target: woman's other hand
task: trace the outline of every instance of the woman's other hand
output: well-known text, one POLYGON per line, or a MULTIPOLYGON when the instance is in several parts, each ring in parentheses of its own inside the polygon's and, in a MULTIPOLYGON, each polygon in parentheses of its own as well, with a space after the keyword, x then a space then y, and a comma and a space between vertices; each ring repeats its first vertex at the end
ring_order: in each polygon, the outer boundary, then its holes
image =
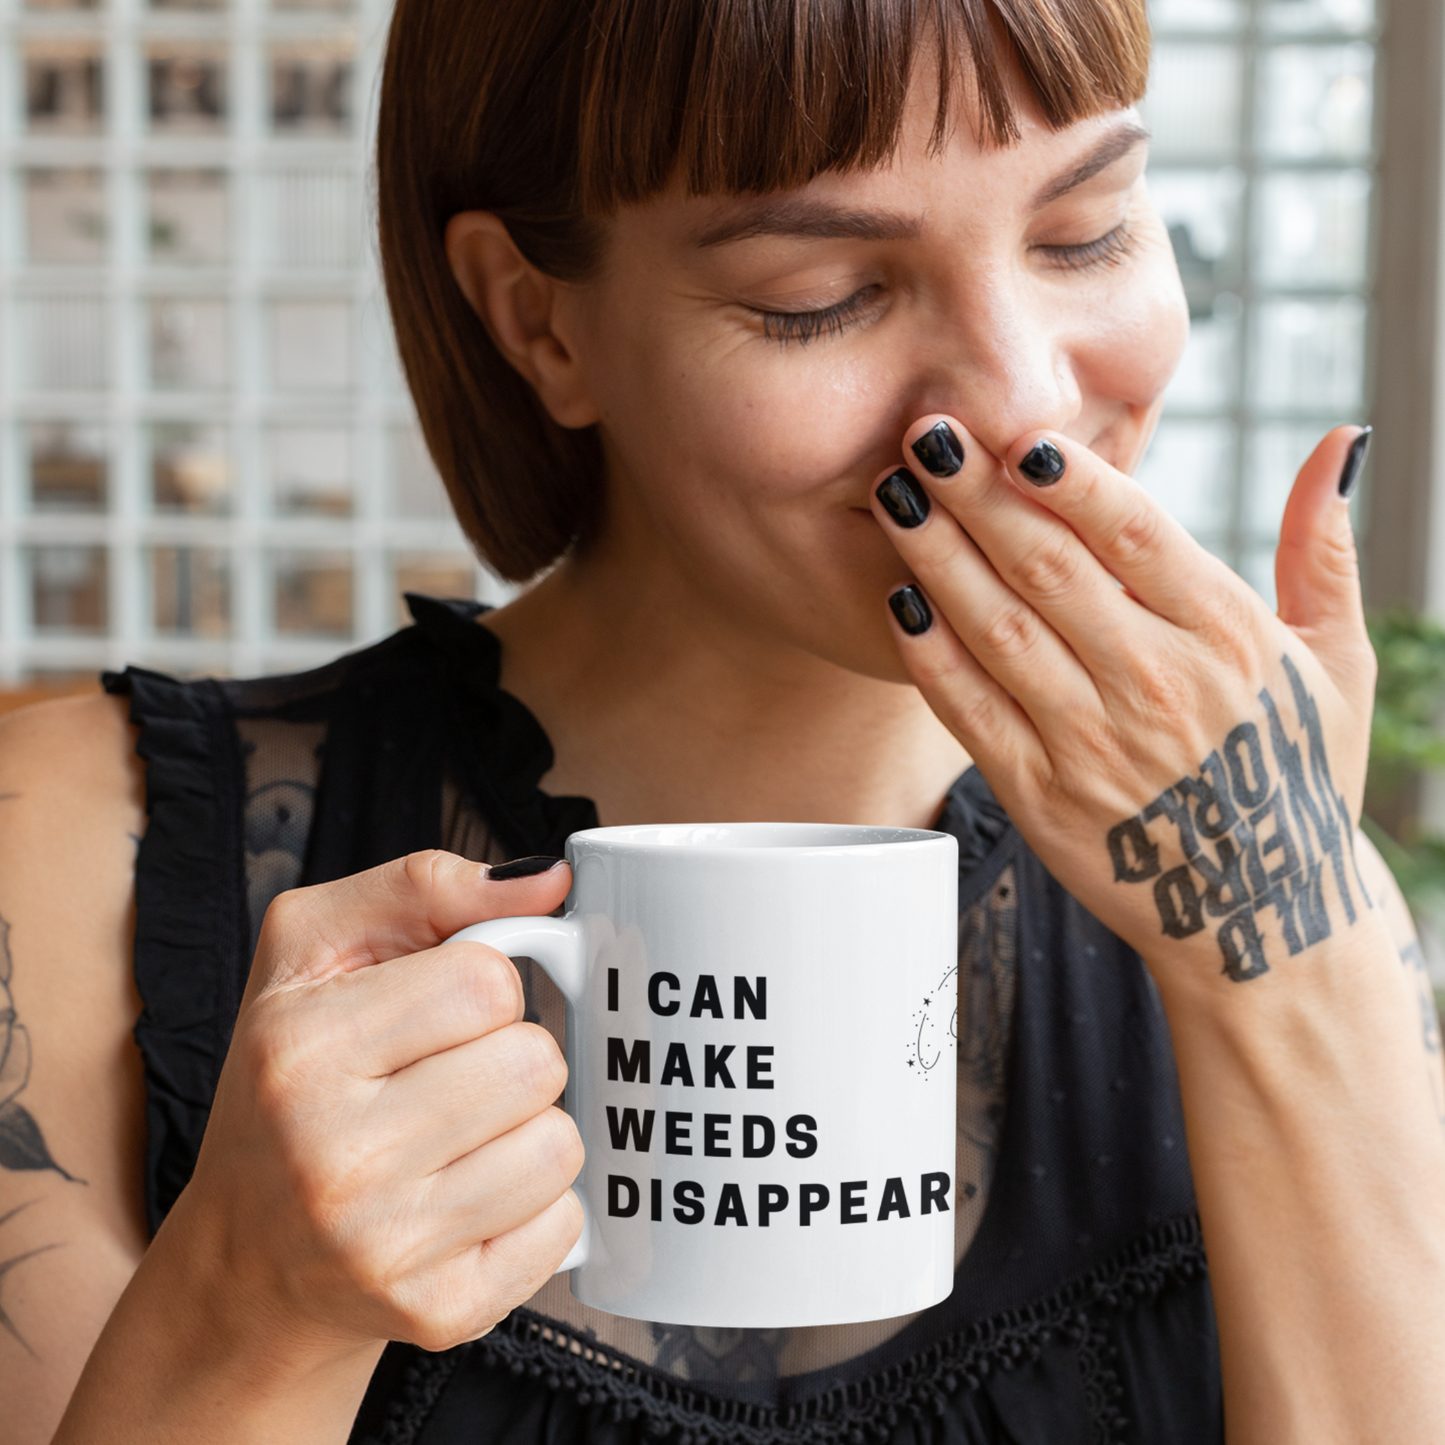
POLYGON ((1445 1414, 1445 1354, 1436 1324, 1445 1305, 1445 1173, 1439 1033, 1408 914, 1378 856, 1357 833, 1374 684, 1346 504, 1364 448, 1357 428, 1332 431, 1301 470, 1284 519, 1278 562, 1279 615, 1120 473, 1062 435, 1030 433, 993 458, 952 418, 927 417, 908 432, 909 467, 881 482, 876 511, 917 580, 890 597, 905 664, 938 715, 960 738, 1045 864, 1088 908, 1141 952, 1161 990, 1178 1061, 1190 1155, 1217 1311, 1231 1445, 1438 1440, 1445 1414))
POLYGON ((1280 615, 1171 519, 1137 484, 1067 437, 1034 432, 1018 439, 1002 461, 990 455, 952 418, 928 417, 907 433, 910 473, 883 479, 874 508, 917 578, 914 592, 894 593, 895 626, 907 667, 939 716, 956 732, 1051 871, 1118 933, 1172 974, 1247 979, 1352 926, 1372 905, 1352 847, 1363 789, 1374 677, 1341 478, 1359 462, 1359 429, 1341 427, 1325 438, 1300 473, 1286 516, 1279 565, 1280 615), (946 466, 959 454, 963 465, 949 475, 932 475, 924 457, 946 466), (886 502, 911 490, 912 510, 886 502))
POLYGON ((269 909, 194 1175, 166 1220, 94 1351, 57 1439, 140 1438, 240 1439, 345 1437, 382 1342, 397 1338, 436 1351, 483 1334, 552 1275, 580 1233, 582 1208, 569 1187, 582 1164, 582 1144, 571 1119, 554 1105, 565 1083, 565 1062, 549 1033, 524 1021, 521 983, 510 960, 482 944, 443 942, 467 924, 501 916, 548 913, 562 902, 571 877, 566 865, 513 881, 489 881, 484 867, 448 854, 425 852, 348 879, 283 894, 269 909), (149 1368, 166 1381, 165 1389, 135 1388, 149 1368))

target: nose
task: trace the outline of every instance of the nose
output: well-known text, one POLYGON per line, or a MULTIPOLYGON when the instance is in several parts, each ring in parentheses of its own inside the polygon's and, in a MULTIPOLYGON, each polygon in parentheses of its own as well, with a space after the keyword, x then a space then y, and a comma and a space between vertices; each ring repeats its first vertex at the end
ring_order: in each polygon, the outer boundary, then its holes
POLYGON ((1083 403, 1081 386, 1075 372, 1069 332, 1072 318, 1025 280, 1003 267, 983 284, 960 285, 940 300, 930 322, 915 416, 939 411, 957 417, 983 446, 999 457, 1026 431, 1036 429, 1063 431, 1079 416, 1083 403))

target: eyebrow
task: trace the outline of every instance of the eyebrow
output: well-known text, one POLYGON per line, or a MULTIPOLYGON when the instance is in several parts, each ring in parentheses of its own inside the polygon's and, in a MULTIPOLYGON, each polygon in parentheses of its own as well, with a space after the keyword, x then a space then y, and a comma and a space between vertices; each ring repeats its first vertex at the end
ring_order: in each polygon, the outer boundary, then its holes
POLYGON ((1141 143, 1150 139, 1148 130, 1135 121, 1126 121, 1108 132, 1079 163, 1041 188, 1035 199, 1035 208, 1040 208, 1062 197, 1083 184, 1125 156, 1141 143))
POLYGON ((804 239, 853 239, 886 241, 916 239, 922 232, 922 219, 888 212, 863 212, 842 210, 824 201, 794 196, 754 204, 706 229, 696 237, 695 243, 700 249, 763 236, 779 236, 804 239))
MULTIPOLYGON (((887 212, 842 210, 823 200, 795 196, 756 202, 708 227, 695 237, 694 245, 701 249, 767 236, 819 240, 842 239, 879 241, 916 240, 923 232, 923 219, 887 212)), ((1080 162, 1044 186, 1035 198, 1035 208, 1047 205, 1087 182, 1149 138, 1149 131, 1132 120, 1110 130, 1080 162)))

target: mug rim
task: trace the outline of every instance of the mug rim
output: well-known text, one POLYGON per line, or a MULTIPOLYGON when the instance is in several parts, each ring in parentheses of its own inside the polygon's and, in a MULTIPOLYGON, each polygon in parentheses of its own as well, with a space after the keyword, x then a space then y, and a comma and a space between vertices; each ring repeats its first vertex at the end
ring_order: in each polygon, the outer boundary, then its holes
POLYGON ((574 843, 615 853, 697 857, 701 856, 742 857, 758 854, 832 854, 882 848, 895 849, 924 848, 955 840, 952 834, 935 830, 874 825, 771 821, 760 822, 636 824, 596 827, 575 832, 566 840, 569 854, 574 843), (794 842, 749 841, 690 835, 754 833, 761 834, 790 831, 808 835, 794 842))

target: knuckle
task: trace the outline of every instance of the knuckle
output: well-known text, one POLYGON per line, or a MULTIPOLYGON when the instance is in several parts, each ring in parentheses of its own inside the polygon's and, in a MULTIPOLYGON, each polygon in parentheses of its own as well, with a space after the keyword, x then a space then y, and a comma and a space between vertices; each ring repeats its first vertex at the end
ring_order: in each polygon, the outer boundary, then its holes
POLYGON ((1110 557, 1122 566, 1137 565, 1151 559, 1160 551, 1165 531, 1165 520, 1163 512, 1145 497, 1139 497, 1130 510, 1120 521, 1109 543, 1110 557))
POLYGON ((1041 598, 1052 598, 1072 592, 1078 584, 1083 561, 1081 549, 1070 535, 1059 533, 1037 546, 1017 564, 1017 575, 1025 591, 1041 598))
POLYGON ((479 943, 463 943, 456 945, 461 952, 458 985, 461 995, 460 1001, 476 1019, 483 1031, 489 1032, 516 1019, 523 995, 520 977, 511 959, 496 950, 479 943))
POLYGON ((510 1026, 507 1031, 510 1055, 508 1062, 514 1077, 520 1083, 524 1097, 548 1103, 559 1095, 566 1083, 567 1067, 561 1051, 552 1035, 539 1025, 522 1022, 510 1026))
POLYGON ((574 1120, 560 1108, 552 1107, 539 1116, 541 1127, 539 1131, 538 1150, 539 1161, 548 1167, 548 1173, 560 1180, 559 1192, 565 1189, 578 1174, 584 1161, 584 1145, 574 1120))
POLYGON ((392 865, 396 871, 395 884, 399 890, 420 894, 428 893, 435 887, 443 863, 451 856, 438 849, 429 849, 408 854, 392 865))
POLYGON ((981 625, 978 634, 980 650, 1004 662, 1020 658, 1032 650, 1037 643, 1039 635, 1039 619, 1032 609, 1020 603, 1006 603, 999 606, 981 625))

